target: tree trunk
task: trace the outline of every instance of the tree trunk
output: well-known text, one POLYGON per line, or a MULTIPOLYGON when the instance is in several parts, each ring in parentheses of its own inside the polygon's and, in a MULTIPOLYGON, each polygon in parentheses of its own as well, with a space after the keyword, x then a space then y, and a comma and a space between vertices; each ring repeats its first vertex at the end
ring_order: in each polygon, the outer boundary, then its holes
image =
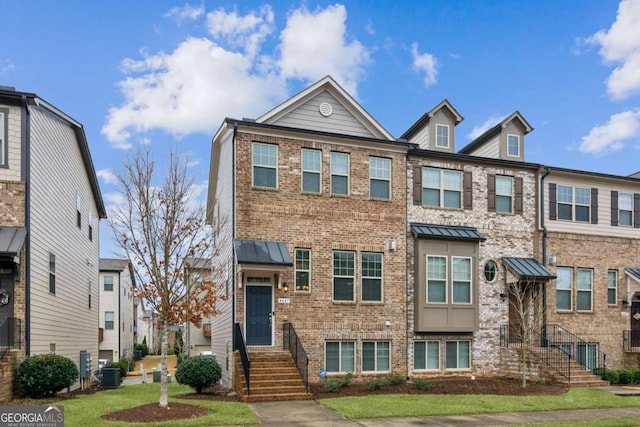
POLYGON ((162 408, 168 408, 168 392, 167 369, 167 359, 168 341, 169 329, 168 322, 164 319, 162 325, 161 352, 161 373, 160 396, 159 406, 162 408))

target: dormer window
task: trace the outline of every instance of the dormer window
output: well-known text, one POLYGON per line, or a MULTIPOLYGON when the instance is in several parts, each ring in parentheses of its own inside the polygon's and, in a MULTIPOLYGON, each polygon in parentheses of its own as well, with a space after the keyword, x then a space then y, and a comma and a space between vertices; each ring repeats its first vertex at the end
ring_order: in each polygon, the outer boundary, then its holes
POLYGON ((508 156, 513 157, 520 157, 520 137, 517 135, 508 134, 507 139, 507 152, 508 156))
POLYGON ((441 148, 449 148, 449 126, 440 124, 436 124, 436 147, 441 148))

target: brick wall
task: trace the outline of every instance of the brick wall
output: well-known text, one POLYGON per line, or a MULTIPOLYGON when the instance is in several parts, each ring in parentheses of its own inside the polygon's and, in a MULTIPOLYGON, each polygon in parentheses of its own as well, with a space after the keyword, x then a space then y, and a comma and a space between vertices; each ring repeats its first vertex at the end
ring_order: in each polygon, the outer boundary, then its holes
POLYGON ((25 187, 24 183, 16 181, 0 181, 0 226, 24 226, 25 222, 25 187))
MULTIPOLYGON (((404 152, 385 151, 380 145, 368 147, 319 141, 291 139, 239 133, 237 137, 237 210, 236 237, 240 239, 255 239, 285 241, 292 256, 296 247, 311 249, 311 288, 309 293, 294 293, 294 270, 290 266, 282 270, 282 281, 291 284, 288 294, 276 289, 275 301, 276 348, 282 348, 282 324, 285 318, 293 324, 310 358, 310 381, 318 380, 317 372, 324 367, 324 345, 326 340, 354 340, 356 347, 356 376, 360 371, 361 342, 365 340, 382 340, 391 342, 391 362, 393 371, 406 375, 406 319, 405 212, 404 208, 406 167, 404 152), (278 190, 254 189, 251 185, 251 141, 276 143, 279 151, 278 190), (332 259, 334 250, 356 251, 355 302, 332 302, 333 272, 332 259), (360 297, 360 254, 365 251, 383 253, 383 303, 364 303, 360 297), (300 147, 322 149, 322 194, 301 194, 300 147), (391 158, 392 163, 391 201, 369 199, 369 155, 391 158), (350 196, 330 196, 330 151, 350 152, 350 196), (386 250, 389 239, 397 242, 395 251, 386 250), (291 303, 283 304, 277 302, 277 297, 288 297, 291 303)), ((244 322, 244 296, 242 290, 238 290, 236 321, 244 322)))

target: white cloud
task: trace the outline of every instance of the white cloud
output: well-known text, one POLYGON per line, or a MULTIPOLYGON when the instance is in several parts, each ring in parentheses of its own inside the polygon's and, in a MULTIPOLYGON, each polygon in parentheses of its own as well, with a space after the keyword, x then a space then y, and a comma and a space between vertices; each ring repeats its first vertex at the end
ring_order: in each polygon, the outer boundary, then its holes
POLYGON ((96 175, 100 178, 106 183, 112 184, 116 184, 118 181, 116 176, 111 169, 107 168, 103 169, 101 169, 96 171, 96 175))
POLYGON ((486 120, 482 123, 478 125, 474 126, 474 128, 465 136, 468 140, 472 141, 481 135, 485 132, 499 123, 507 116, 503 115, 492 115, 486 120))
POLYGON ((640 137, 640 110, 635 111, 628 111, 612 115, 609 122, 601 126, 597 126, 591 129, 588 135, 584 136, 579 148, 581 152, 598 155, 603 155, 618 151, 624 147, 627 140, 640 137))
POLYGON ((640 0, 622 0, 619 6, 616 20, 607 31, 603 30, 599 31, 587 39, 588 43, 600 45, 600 54, 606 62, 617 65, 607 80, 607 89, 611 97, 615 99, 624 99, 634 94, 640 93, 640 0))
MULTIPOLYGON (((340 4, 310 12, 305 8, 294 9, 288 16, 285 27, 279 35, 280 43, 273 54, 261 54, 265 41, 275 32, 273 11, 270 6, 264 6, 258 11, 243 15, 218 9, 205 15, 210 38, 187 38, 172 51, 151 53, 141 49, 139 58, 126 58, 120 64, 125 77, 117 83, 124 100, 121 104, 110 108, 102 132, 115 148, 131 148, 131 137, 144 138, 144 133, 154 130, 161 130, 178 137, 197 132, 212 134, 225 116, 236 117, 258 116, 287 97, 288 79, 315 81, 330 73, 348 92, 355 96, 364 66, 369 60, 369 53, 359 41, 346 39, 346 9, 340 4)), ((176 9, 171 15, 180 15, 176 9)))
POLYGON ((286 27, 280 35, 280 58, 279 63, 281 75, 287 78, 294 78, 310 81, 318 80, 326 75, 330 75, 344 87, 351 95, 356 96, 358 83, 364 73, 363 66, 369 62, 369 51, 357 40, 348 40, 346 32, 346 24, 347 12, 344 6, 337 4, 311 12, 304 7, 295 10, 289 14, 286 27))
POLYGON ((431 86, 437 82, 437 69, 438 61, 434 56, 428 53, 419 54, 418 49, 418 44, 413 42, 411 49, 413 60, 413 67, 415 71, 424 73, 424 81, 425 87, 431 86))
POLYGON ((8 59, 7 59, 2 63, 0 63, 0 75, 7 75, 10 71, 14 69, 15 67, 12 61, 8 59))
POLYGON ((178 24, 188 20, 195 20, 204 14, 204 5, 196 6, 192 6, 189 4, 187 4, 181 7, 176 6, 170 9, 164 16, 169 17, 175 19, 178 24))

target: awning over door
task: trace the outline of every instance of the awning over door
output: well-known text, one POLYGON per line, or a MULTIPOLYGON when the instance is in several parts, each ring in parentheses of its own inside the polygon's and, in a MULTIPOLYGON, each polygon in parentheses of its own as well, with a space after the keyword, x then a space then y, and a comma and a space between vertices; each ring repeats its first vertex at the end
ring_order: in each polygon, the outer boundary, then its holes
POLYGON ((272 241, 250 240, 234 240, 234 245, 236 257, 238 264, 253 264, 277 266, 294 266, 286 245, 284 242, 272 241))
POLYGON ((504 257, 502 259, 503 263, 507 270, 521 280, 548 281, 557 277, 544 266, 534 259, 532 258, 504 257))
POLYGON ((18 257, 23 246, 27 232, 25 227, 0 227, 0 258, 13 258, 18 257))
POLYGON ((411 228, 415 237, 420 238, 440 239, 451 240, 482 241, 487 240, 478 231, 475 227, 463 226, 450 226, 433 224, 411 223, 411 228))

